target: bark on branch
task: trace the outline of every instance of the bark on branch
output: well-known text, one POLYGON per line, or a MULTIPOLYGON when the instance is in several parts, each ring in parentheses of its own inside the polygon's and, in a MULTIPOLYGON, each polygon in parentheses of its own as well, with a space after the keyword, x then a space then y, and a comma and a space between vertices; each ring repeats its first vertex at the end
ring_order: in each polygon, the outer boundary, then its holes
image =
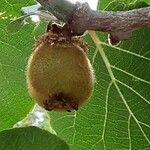
POLYGON ((116 12, 110 11, 94 11, 90 9, 86 3, 82 4, 78 7, 77 8, 73 16, 71 25, 72 29, 75 33, 81 34, 86 30, 93 30, 107 32, 109 33, 114 32, 127 31, 146 26, 150 26, 150 7, 147 7, 133 10, 127 11, 120 11, 116 12))
POLYGON ((117 41, 125 39, 129 37, 131 32, 136 29, 143 27, 145 27, 150 26, 150 7, 146 7, 127 11, 119 11, 115 12, 111 11, 95 11, 91 9, 90 8, 88 4, 86 3, 80 4, 82 3, 73 4, 65 0, 37 0, 43 7, 50 11, 59 19, 65 22, 67 22, 70 27, 72 31, 75 35, 81 35, 87 30, 92 30, 106 32, 110 34, 112 39, 112 40, 117 41))

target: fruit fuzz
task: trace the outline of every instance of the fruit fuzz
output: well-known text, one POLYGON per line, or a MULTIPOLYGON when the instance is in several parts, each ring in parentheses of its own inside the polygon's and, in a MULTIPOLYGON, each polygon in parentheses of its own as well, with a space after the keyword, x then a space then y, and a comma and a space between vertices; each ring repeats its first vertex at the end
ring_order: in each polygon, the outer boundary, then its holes
POLYGON ((27 74, 27 80, 28 90, 31 96, 38 104, 44 108, 49 111, 53 110, 58 111, 70 111, 74 109, 77 110, 79 106, 80 106, 91 96, 93 89, 94 83, 94 79, 93 70, 89 60, 87 56, 85 43, 78 37, 66 38, 50 31, 49 32, 40 37, 30 57, 28 62, 26 76, 27 74))

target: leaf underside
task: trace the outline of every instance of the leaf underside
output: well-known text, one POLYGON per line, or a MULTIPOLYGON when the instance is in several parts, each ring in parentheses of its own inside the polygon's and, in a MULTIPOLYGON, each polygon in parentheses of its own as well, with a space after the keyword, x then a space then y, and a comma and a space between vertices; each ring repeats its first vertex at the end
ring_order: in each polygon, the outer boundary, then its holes
POLYGON ((66 143, 59 138, 55 135, 49 133, 44 130, 38 129, 40 128, 32 127, 27 127, 25 128, 19 128, 7 130, 0 132, 0 149, 3 150, 42 150, 40 149, 47 150, 69 150, 69 148, 66 143))

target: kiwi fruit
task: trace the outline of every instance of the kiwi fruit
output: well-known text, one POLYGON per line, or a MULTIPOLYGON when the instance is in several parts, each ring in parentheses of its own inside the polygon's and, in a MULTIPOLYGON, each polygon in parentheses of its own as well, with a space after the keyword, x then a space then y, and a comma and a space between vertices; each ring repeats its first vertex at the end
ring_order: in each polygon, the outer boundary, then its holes
POLYGON ((74 37, 68 38, 59 35, 50 31, 40 37, 33 49, 33 51, 28 61, 27 69, 26 73, 28 90, 32 98, 42 107, 49 111, 53 110, 56 111, 66 111, 70 112, 72 110, 77 110, 91 95, 93 90, 94 84, 94 75, 92 66, 87 56, 87 46, 80 37, 74 37))

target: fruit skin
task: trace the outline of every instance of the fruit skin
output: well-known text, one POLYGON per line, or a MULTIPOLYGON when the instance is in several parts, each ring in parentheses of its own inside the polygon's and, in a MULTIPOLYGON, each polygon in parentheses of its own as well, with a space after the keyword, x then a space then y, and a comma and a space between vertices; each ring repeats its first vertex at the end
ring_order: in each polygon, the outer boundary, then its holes
POLYGON ((76 38, 68 40, 64 38, 60 38, 53 34, 47 33, 41 37, 29 59, 27 67, 27 73, 26 71, 28 89, 31 96, 34 100, 36 100, 39 105, 43 107, 47 110, 64 111, 70 111, 73 109, 77 110, 79 106, 83 104, 91 95, 93 90, 94 82, 94 76, 92 67, 86 53, 85 48, 86 47, 81 40, 79 40, 76 38))

